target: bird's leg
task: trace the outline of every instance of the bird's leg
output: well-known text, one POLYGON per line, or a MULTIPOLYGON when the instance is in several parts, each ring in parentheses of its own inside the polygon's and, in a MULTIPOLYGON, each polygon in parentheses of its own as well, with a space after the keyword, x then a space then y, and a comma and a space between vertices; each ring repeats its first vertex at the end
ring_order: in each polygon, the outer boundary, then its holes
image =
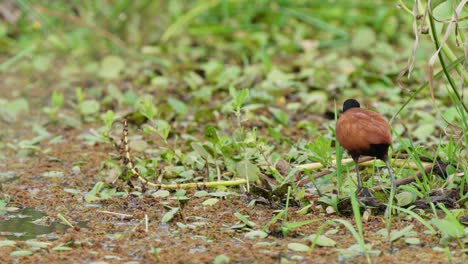
POLYGON ((385 159, 385 163, 389 173, 390 179, 392 183, 392 187, 393 191, 396 191, 396 181, 393 174, 392 168, 390 166, 388 159, 385 159))
POLYGON ((394 177, 392 169, 389 162, 388 158, 385 158, 384 161, 388 170, 392 186, 391 185, 391 190, 389 202, 387 205, 387 207, 385 213, 387 216, 390 212, 390 204, 392 204, 396 190, 396 181, 394 177))
POLYGON ((361 191, 363 186, 362 181, 360 174, 358 162, 359 161, 359 157, 353 157, 353 158, 355 165, 355 169, 357 174, 358 184, 356 191, 356 195, 358 195, 361 191))

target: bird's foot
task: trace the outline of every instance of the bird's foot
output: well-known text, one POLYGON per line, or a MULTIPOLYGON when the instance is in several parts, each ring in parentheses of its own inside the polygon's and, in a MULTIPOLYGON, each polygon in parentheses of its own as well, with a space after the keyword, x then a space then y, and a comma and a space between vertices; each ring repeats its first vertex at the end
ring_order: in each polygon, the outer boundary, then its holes
POLYGON ((356 195, 359 202, 363 205, 367 207, 370 207, 381 208, 385 206, 376 198, 368 188, 360 188, 362 189, 356 191, 356 195))

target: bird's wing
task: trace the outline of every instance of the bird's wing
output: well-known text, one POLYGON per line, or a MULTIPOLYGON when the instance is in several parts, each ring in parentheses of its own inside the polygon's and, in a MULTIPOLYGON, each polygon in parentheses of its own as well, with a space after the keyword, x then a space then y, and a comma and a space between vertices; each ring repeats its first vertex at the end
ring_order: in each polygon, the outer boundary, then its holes
POLYGON ((391 144, 391 138, 390 129, 386 121, 377 113, 363 109, 356 111, 352 111, 352 109, 344 113, 338 121, 336 128, 336 132, 338 140, 342 146, 348 150, 358 151, 362 151, 368 148, 372 144, 391 144))
POLYGON ((365 113, 359 112, 353 114, 353 129, 370 144, 391 144, 391 131, 389 126, 385 119, 377 113, 370 111, 366 111, 365 113))

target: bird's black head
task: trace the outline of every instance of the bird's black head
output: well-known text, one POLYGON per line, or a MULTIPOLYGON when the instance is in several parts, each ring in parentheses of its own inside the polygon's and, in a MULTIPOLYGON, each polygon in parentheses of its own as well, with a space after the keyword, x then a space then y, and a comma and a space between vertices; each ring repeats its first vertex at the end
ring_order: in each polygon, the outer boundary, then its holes
POLYGON ((360 108, 360 105, 358 101, 354 99, 347 99, 343 104, 343 112, 344 112, 352 108, 360 108))

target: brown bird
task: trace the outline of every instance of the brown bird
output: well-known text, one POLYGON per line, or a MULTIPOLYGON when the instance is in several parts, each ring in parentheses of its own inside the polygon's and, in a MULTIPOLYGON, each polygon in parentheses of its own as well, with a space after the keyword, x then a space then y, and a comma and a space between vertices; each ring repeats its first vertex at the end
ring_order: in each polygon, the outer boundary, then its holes
POLYGON ((359 102, 353 99, 347 99, 343 105, 343 112, 336 125, 336 136, 339 142, 348 152, 354 160, 358 179, 358 186, 355 194, 359 194, 362 189, 362 180, 359 171, 358 160, 361 155, 369 156, 373 156, 384 161, 388 170, 392 185, 392 193, 394 194, 396 190, 396 183, 388 159, 388 150, 391 144, 391 131, 387 122, 382 116, 375 112, 360 108, 359 102))

